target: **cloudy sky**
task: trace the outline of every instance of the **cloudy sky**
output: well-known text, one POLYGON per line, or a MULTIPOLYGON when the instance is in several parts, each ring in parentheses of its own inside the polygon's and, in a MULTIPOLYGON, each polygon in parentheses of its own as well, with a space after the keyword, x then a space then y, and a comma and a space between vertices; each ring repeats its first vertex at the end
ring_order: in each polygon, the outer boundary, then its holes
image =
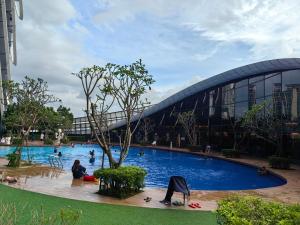
POLYGON ((96 64, 103 65, 108 62, 120 64, 130 64, 141 57, 156 81, 151 94, 152 103, 156 103, 181 89, 201 80, 233 68, 258 61, 277 58, 294 57, 300 57, 300 5, 299 0, 225 0, 86 0, 26 0, 24 4, 24 21, 17 21, 17 39, 18 65, 13 67, 13 79, 22 80, 26 74, 33 77, 40 77, 48 81, 51 91, 57 96, 63 100, 63 104, 71 108, 75 116, 83 116, 84 101, 80 83, 71 73, 78 72, 80 68, 96 64))

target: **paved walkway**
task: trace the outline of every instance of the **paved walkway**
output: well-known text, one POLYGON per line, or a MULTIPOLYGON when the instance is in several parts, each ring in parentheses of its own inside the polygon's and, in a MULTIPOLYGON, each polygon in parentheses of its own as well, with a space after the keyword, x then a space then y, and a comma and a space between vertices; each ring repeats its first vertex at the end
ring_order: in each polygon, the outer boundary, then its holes
MULTIPOLYGON (((80 180, 73 180, 71 173, 43 166, 37 166, 14 169, 9 169, 5 167, 7 161, 3 159, 0 159, 0 171, 5 171, 6 175, 17 177, 18 181, 16 184, 6 184, 12 187, 45 194, 73 199, 89 201, 94 202, 114 204, 138 206, 156 208, 177 208, 189 210, 195 210, 187 206, 177 207, 179 206, 165 206, 158 201, 163 199, 167 189, 156 189, 145 188, 144 192, 141 193, 127 199, 121 200, 96 194, 98 187, 97 183, 84 182, 80 180), (151 201, 147 203, 143 199, 147 197, 152 197, 151 201)), ((197 210, 215 210, 217 207, 217 201, 233 193, 258 195, 264 198, 290 203, 300 203, 300 166, 293 166, 291 170, 275 170, 268 168, 272 171, 282 176, 288 180, 287 184, 278 187, 252 190, 248 191, 192 191, 190 202, 200 202, 202 208, 197 210)), ((262 160, 242 158, 240 159, 234 159, 234 161, 260 166, 268 166, 267 162, 262 160)), ((176 193, 172 200, 184 200, 181 194, 176 193)), ((181 149, 171 149, 174 151, 188 151, 181 149)), ((214 156, 223 158, 222 156, 214 155, 214 156)))

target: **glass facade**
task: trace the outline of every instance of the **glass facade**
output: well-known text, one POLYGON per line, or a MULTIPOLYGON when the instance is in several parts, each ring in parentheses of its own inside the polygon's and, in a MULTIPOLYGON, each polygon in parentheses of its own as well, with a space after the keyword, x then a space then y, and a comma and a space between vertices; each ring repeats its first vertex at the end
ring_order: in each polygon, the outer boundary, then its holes
MULTIPOLYGON (((197 123, 196 125, 197 141, 199 145, 211 144, 216 149, 231 148, 233 144, 233 129, 232 125, 234 121, 238 121, 254 104, 266 103, 268 108, 265 112, 261 112, 261 117, 265 116, 271 111, 280 117, 285 118, 285 128, 283 128, 284 142, 284 148, 288 148, 295 158, 300 159, 300 70, 290 70, 281 72, 265 74, 240 80, 212 88, 188 97, 185 99, 154 114, 149 117, 155 125, 155 128, 152 135, 157 134, 159 138, 158 143, 161 145, 170 145, 171 140, 173 146, 182 147, 189 144, 186 137, 183 129, 176 119, 176 115, 180 112, 190 111, 194 111, 197 123), (165 115, 163 121, 161 118, 165 115), (181 137, 185 137, 178 141, 181 137)), ((243 141, 242 148, 251 154, 264 157, 273 154, 276 149, 268 143, 256 137, 250 137, 243 141)), ((237 136, 241 138, 243 134, 239 133, 237 136)), ((138 139, 133 140, 138 143, 138 139)))
MULTIPOLYGON (((78 118, 74 118, 73 125, 73 126, 70 130, 66 130, 65 132, 70 135, 90 135, 91 133, 91 129, 87 117, 76 117, 78 118)), ((118 122, 121 121, 126 118, 124 113, 122 111, 119 111, 115 112, 107 113, 106 116, 108 122, 108 126, 118 122)), ((151 107, 149 106, 145 107, 147 108, 151 107)))
MULTIPOLYGON (((190 111, 194 112, 196 122, 197 144, 202 145, 211 144, 215 150, 226 148, 232 148, 233 144, 233 128, 232 124, 237 121, 255 104, 266 102, 268 108, 259 116, 264 117, 271 111, 284 121, 282 131, 284 144, 283 145, 296 159, 300 160, 300 70, 290 70, 273 73, 262 74, 233 82, 223 84, 197 93, 167 107, 160 111, 149 116, 154 127, 148 138, 151 142, 155 139, 159 145, 163 145, 170 146, 171 141, 174 147, 184 147, 189 144, 185 133, 177 118, 178 113, 190 111)), ((274 154, 276 149, 273 146, 261 139, 251 135, 242 142, 242 148, 250 154, 265 157, 274 154)), ((76 133, 90 133, 89 127, 87 121, 82 118, 78 118, 79 122, 75 120, 74 127, 76 133)), ((135 135, 132 142, 139 143, 139 135, 135 135)), ((123 119, 122 116, 112 115, 116 121, 123 119)), ((242 138, 242 129, 239 131, 238 138, 242 138)), ((122 130, 122 127, 117 129, 122 130)))
MULTIPOLYGON (((87 117, 77 117, 79 118, 75 118, 73 122, 73 126, 72 129, 66 131, 67 134, 72 135, 90 135, 91 133, 91 129, 87 117)), ((124 119, 125 117, 123 112, 111 112, 113 113, 109 113, 106 115, 108 120, 109 125, 115 123, 124 119)))

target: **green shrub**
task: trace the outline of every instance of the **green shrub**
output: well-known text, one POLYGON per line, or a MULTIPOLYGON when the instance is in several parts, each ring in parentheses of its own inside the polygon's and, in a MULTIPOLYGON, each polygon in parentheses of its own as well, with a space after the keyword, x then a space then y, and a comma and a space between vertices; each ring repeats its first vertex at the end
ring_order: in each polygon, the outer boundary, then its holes
POLYGON ((54 141, 52 139, 48 138, 47 137, 44 141, 44 144, 47 145, 53 145, 54 143, 54 141))
POLYGON ((218 224, 223 225, 295 225, 300 224, 300 205, 288 205, 280 203, 274 202, 270 202, 262 199, 258 197, 248 196, 241 196, 235 195, 223 200, 218 203, 217 218, 218 224))
POLYGON ((12 140, 12 145, 14 145, 19 146, 23 144, 22 138, 20 137, 14 137, 12 140))
POLYGON ((69 142, 69 140, 67 136, 66 135, 61 139, 61 143, 64 144, 68 144, 69 142))
POLYGON ((199 152, 204 148, 200 145, 188 145, 187 147, 190 151, 195 152, 199 152))
POLYGON ((20 151, 21 153, 20 149, 18 149, 13 152, 14 153, 7 154, 7 157, 8 161, 9 161, 7 166, 10 167, 19 167, 20 165, 21 159, 21 155, 20 151))
POLYGON ((31 140, 40 140, 40 133, 31 133, 28 138, 31 140))
POLYGON ((144 140, 143 140, 138 143, 142 146, 146 146, 151 144, 149 142, 145 142, 144 140))
POLYGON ((288 169, 290 168, 291 160, 288 158, 276 156, 273 156, 269 157, 269 163, 272 168, 281 169, 288 169))
POLYGON ((94 176, 101 179, 99 190, 99 194, 107 195, 120 198, 125 198, 133 195, 140 192, 144 185, 144 180, 146 173, 145 169, 139 167, 131 166, 124 167, 120 167, 116 169, 107 168, 94 171, 94 176))
POLYGON ((236 150, 232 149, 222 149, 222 153, 225 157, 230 158, 239 158, 240 156, 240 152, 236 150))
POLYGON ((48 136, 49 139, 54 140, 56 139, 55 134, 56 133, 49 133, 48 136))
POLYGON ((85 136, 68 136, 69 141, 72 141, 85 142, 87 141, 87 137, 85 136))

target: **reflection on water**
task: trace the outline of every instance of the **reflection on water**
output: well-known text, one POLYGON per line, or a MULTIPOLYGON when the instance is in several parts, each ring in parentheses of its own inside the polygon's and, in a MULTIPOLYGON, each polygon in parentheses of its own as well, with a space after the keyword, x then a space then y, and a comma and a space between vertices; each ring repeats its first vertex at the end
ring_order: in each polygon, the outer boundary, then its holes
POLYGON ((28 179, 36 177, 42 178, 55 179, 59 178, 60 175, 65 172, 62 169, 46 167, 44 166, 29 166, 27 167, 15 168, 11 168, 5 167, 1 169, 0 170, 1 172, 2 170, 2 175, 4 178, 8 176, 13 177, 17 179, 17 183, 22 183, 26 184, 28 180, 28 179))
POLYGON ((84 182, 82 179, 72 179, 71 187, 74 187, 83 186, 84 182))
MULTIPOLYGON (((285 181, 273 175, 267 176, 259 176, 255 168, 238 164, 228 161, 183 153, 163 151, 163 150, 132 147, 123 165, 129 165, 140 166, 146 169, 147 175, 145 179, 146 187, 167 187, 170 176, 176 175, 185 177, 190 188, 202 190, 240 190, 262 188, 283 185, 285 181), (138 154, 143 151, 145 154, 138 154)), ((101 167, 102 157, 102 150, 96 145, 76 145, 75 148, 64 146, 58 149, 63 153, 61 159, 65 173, 70 174, 74 160, 79 159, 81 163, 87 170, 87 174, 93 174, 93 171, 101 167), (90 163, 89 151, 95 150, 95 162, 90 163)), ((53 155, 53 147, 31 147, 30 151, 34 157, 34 161, 45 165, 49 165, 48 159, 49 155, 53 155)), ((52 170, 39 168, 31 168, 27 171, 25 176, 37 176, 54 178, 59 177, 62 172, 61 170, 52 170)), ((12 148, 7 147, 5 148, 0 148, 0 156, 4 156, 10 152, 12 148)), ((79 181, 71 181, 72 177, 67 177, 68 185, 81 185, 79 181)), ((117 159, 119 156, 119 150, 117 147, 113 149, 113 157, 117 159)), ((104 165, 108 168, 108 161, 106 157, 104 165)), ((22 156, 26 159, 26 153, 22 156)))

